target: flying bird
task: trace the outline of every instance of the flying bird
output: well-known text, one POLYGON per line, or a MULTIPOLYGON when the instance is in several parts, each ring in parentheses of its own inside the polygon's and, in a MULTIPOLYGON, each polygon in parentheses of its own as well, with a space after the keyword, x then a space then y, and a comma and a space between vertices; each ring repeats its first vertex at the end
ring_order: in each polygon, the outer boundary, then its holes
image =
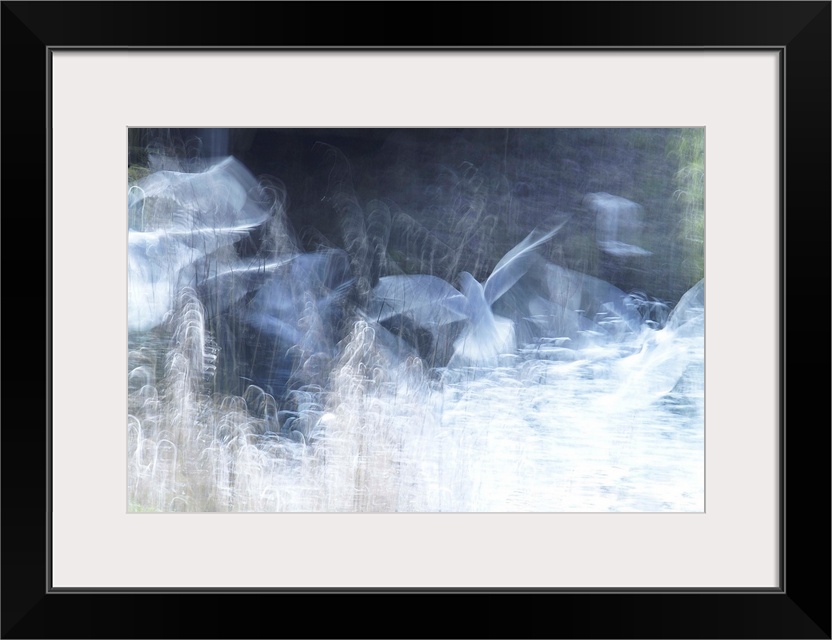
POLYGON ((233 158, 227 158, 206 171, 198 173, 159 171, 144 178, 128 189, 128 331, 148 331, 162 324, 174 305, 177 295, 186 286, 207 292, 224 291, 220 300, 232 301, 245 293, 247 283, 252 286, 262 268, 240 260, 232 246, 268 220, 272 214, 256 197, 257 181, 240 162, 233 158), (211 283, 223 286, 211 288, 211 283))
POLYGON ((696 352, 704 350, 705 296, 704 278, 684 294, 672 311, 665 326, 661 330, 645 332, 643 342, 638 352, 620 361, 618 367, 623 383, 619 392, 623 395, 638 393, 644 400, 652 401, 663 397, 674 390, 683 378, 693 362, 702 361, 696 357, 696 352))
POLYGON ((462 272, 459 277, 459 290, 439 277, 421 274, 382 277, 372 292, 367 315, 385 326, 403 317, 419 327, 427 328, 434 336, 433 354, 419 354, 435 362, 443 362, 450 356, 450 364, 458 366, 492 366, 497 364, 500 354, 514 352, 516 345, 513 320, 493 313, 492 306, 524 276, 537 257, 535 250, 555 235, 566 222, 547 232, 533 231, 522 241, 502 257, 484 283, 480 283, 469 272, 462 272), (462 325, 460 332, 445 329, 456 322, 462 325), (452 350, 447 347, 453 339, 452 350))
POLYGON ((652 253, 634 244, 640 238, 643 225, 643 208, 638 204, 622 197, 603 192, 585 194, 583 201, 584 205, 596 216, 596 241, 599 248, 603 252, 616 257, 639 257, 648 256, 652 253))
POLYGON ((350 318, 352 286, 354 282, 347 253, 335 248, 309 253, 299 253, 268 264, 265 280, 256 290, 229 307, 218 327, 221 346, 225 352, 227 369, 224 373, 226 392, 242 393, 247 386, 255 385, 281 402, 290 388, 311 384, 324 385, 331 363, 337 353, 337 342, 342 339, 350 318))

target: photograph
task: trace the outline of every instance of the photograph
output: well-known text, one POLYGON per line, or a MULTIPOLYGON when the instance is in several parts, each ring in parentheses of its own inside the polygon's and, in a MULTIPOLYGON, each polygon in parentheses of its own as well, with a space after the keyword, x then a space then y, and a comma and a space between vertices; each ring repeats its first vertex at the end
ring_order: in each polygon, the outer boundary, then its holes
POLYGON ((705 126, 622 128, 127 128, 127 512, 181 512, 468 513, 703 513, 705 509, 705 126))

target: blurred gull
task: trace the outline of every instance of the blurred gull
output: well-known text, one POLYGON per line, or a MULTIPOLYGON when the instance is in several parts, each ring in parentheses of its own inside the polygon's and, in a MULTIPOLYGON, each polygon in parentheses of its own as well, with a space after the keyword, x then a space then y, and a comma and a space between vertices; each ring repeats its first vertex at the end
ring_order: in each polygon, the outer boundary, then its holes
POLYGON ((624 395, 638 394, 643 400, 653 401, 671 393, 684 376, 691 363, 701 359, 704 346, 704 278, 684 294, 671 313, 666 324, 661 330, 645 332, 645 339, 639 352, 620 361, 618 366, 623 382, 620 393, 624 395))
POLYGON ((519 341, 523 344, 546 342, 552 355, 557 351, 578 349, 608 343, 612 338, 622 344, 629 338, 637 337, 643 329, 643 320, 628 294, 604 280, 542 260, 541 259, 498 305, 498 311, 508 313, 504 306, 517 318, 519 341))
POLYGON ((283 398, 290 385, 325 384, 330 365, 337 352, 337 343, 342 339, 350 318, 353 278, 350 272, 348 255, 342 250, 328 249, 319 252, 294 255, 268 265, 270 272, 265 282, 253 295, 233 306, 229 313, 230 342, 225 345, 226 351, 233 354, 237 365, 233 375, 240 379, 229 381, 232 385, 240 382, 256 385, 279 400, 283 398))
POLYGON ((535 230, 505 255, 497 264, 483 285, 466 271, 459 275, 460 291, 441 278, 429 275, 403 275, 382 277, 372 292, 368 313, 370 318, 382 323, 404 317, 410 323, 429 329, 440 344, 433 344, 439 361, 444 360, 442 343, 455 333, 443 334, 443 328, 457 322, 463 325, 460 333, 453 343, 453 354, 449 364, 467 366, 495 366, 501 354, 514 353, 516 347, 514 321, 493 313, 492 306, 522 278, 537 257, 534 250, 555 235, 565 223, 545 233, 535 230))
POLYGON ((640 247, 635 244, 640 237, 643 226, 643 209, 641 205, 621 197, 602 192, 586 194, 582 203, 596 216, 596 240, 601 251, 617 257, 635 257, 651 255, 651 252, 640 247))
POLYGON ((246 237, 254 229, 268 220, 272 213, 251 196, 259 184, 248 170, 234 158, 228 158, 204 172, 190 173, 159 171, 142 179, 128 190, 128 331, 146 331, 162 324, 179 291, 188 286, 207 292, 223 291, 223 299, 239 297, 264 266, 242 263, 231 245, 246 237))

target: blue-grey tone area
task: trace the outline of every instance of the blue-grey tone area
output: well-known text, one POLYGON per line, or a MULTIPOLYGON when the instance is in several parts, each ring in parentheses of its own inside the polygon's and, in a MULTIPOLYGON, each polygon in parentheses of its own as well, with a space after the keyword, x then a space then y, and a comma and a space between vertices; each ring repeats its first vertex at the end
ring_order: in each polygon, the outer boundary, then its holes
POLYGON ((128 509, 132 511, 447 512, 695 512, 704 510, 704 129, 407 129, 131 129, 128 134, 128 509))

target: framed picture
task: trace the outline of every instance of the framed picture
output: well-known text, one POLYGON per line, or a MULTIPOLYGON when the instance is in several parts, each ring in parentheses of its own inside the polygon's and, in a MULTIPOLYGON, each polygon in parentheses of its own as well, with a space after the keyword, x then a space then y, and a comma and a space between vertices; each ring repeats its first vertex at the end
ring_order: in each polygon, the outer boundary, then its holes
MULTIPOLYGON (((830 3, 560 3, 503 5, 409 4, 422 41, 396 48, 363 18, 365 6, 280 4, 281 24, 267 22, 260 3, 186 4, 3 3, 5 117, 6 194, 28 188, 37 209, 45 202, 45 269, 36 286, 10 266, 4 284, 13 335, 32 335, 31 301, 46 302, 46 362, 7 343, 7 404, 39 417, 18 429, 9 411, 3 431, 3 631, 4 637, 239 636, 262 634, 263 618, 246 614, 179 618, 180 628, 160 628, 157 611, 181 612, 184 598, 206 611, 271 595, 290 599, 293 613, 316 614, 323 595, 419 595, 398 602, 402 615, 431 595, 431 607, 472 607, 458 632, 480 635, 477 610, 489 606, 486 633, 583 637, 830 637, 828 512, 795 507, 799 497, 829 506, 829 432, 794 410, 816 409, 828 390, 798 355, 815 351, 814 313, 787 316, 787 291, 811 309, 796 283, 817 282, 829 267, 830 3), (182 211, 198 210, 180 196, 208 173, 223 195, 206 208, 223 216, 197 233, 202 253, 193 261, 194 222, 183 250, 168 227, 164 256, 190 256, 175 278, 196 285, 203 316, 234 318, 226 344, 220 331, 199 333, 200 363, 244 344, 250 332, 319 337, 336 324, 323 301, 356 294, 374 337, 388 331, 398 356, 377 367, 385 375, 445 348, 436 385, 471 399, 465 431, 441 413, 442 433, 406 440, 421 452, 355 484, 368 450, 356 452, 350 472, 345 502, 324 502, 314 482, 277 492, 261 458, 247 459, 256 473, 218 464, 201 449, 193 468, 259 479, 248 491, 178 490, 195 484, 172 459, 186 455, 170 419, 151 434, 149 413, 138 428, 123 419, 158 399, 156 385, 125 383, 125 370, 150 371, 129 361, 130 331, 151 331, 183 308, 158 279, 138 280, 133 248, 158 231, 166 197, 182 211), (633 311, 638 333, 677 327, 666 317, 691 286, 703 309, 700 434, 701 478, 686 470, 675 434, 686 412, 656 431, 639 386, 614 396, 611 408, 627 407, 630 449, 612 443, 624 423, 593 436, 608 447, 574 449, 574 439, 544 444, 559 453, 573 445, 571 472, 550 478, 541 470, 543 457, 515 432, 488 430, 486 415, 513 410, 505 382, 488 377, 530 344, 548 354, 524 361, 576 388, 561 365, 566 357, 528 318, 553 318, 552 303, 569 312, 556 334, 572 340, 615 328, 614 348, 650 356, 650 344, 624 342, 619 330, 633 311), (382 229, 384 269, 348 250, 349 224, 332 233, 325 220, 295 235, 321 208, 360 206, 366 247, 382 229), (576 273, 629 293, 651 285, 643 298, 582 299, 571 307, 533 288, 576 273), (443 465, 453 479, 420 484, 421 475, 396 476, 397 500, 377 480, 438 459, 423 452, 442 437, 439 457, 492 460, 494 448, 514 453, 498 466, 443 465), (700 198, 705 222, 688 217, 702 231, 703 253, 671 254, 687 202, 700 198), (703 134, 705 189, 697 195, 679 148, 685 131, 703 134), (454 314, 449 335, 420 319, 412 301, 429 289, 429 307, 454 314), (640 442, 665 462, 645 476, 611 455, 645 457, 631 443, 640 442), (306 175, 309 161, 326 174, 323 190, 289 188, 288 174, 306 175), (195 273, 211 258, 219 297, 204 296, 195 273), (259 293, 286 300, 311 274, 297 307, 261 307, 259 293), (323 156, 309 160, 291 152, 306 135, 324 143, 323 156), (293 231, 265 236, 255 203, 293 231), (674 204, 650 195, 649 180, 676 183, 674 204), (259 271, 240 268, 239 258, 262 257, 266 244, 271 252, 259 271), (363 152, 376 143, 391 154, 362 165, 363 152), (477 218, 483 183, 496 206, 477 218), (172 132, 166 150, 146 143, 162 129, 172 132), (661 488, 682 486, 675 473, 695 480, 671 498, 661 488), (286 181, 280 183, 247 182, 256 171, 286 181), (707 300, 695 288, 697 268, 705 272, 707 300), (647 254, 662 256, 661 268, 639 266, 647 254), (501 392, 488 411, 480 388, 501 392), (571 481, 584 501, 562 500, 571 481), (452 10, 465 9, 468 41, 452 10), (458 267, 444 270, 441 241, 458 267), (401 164, 406 145, 422 164, 401 164), (440 233, 443 215, 461 239, 440 233), (425 167, 455 167, 451 180, 425 167), (289 255, 274 247, 279 238, 293 243, 289 255), (542 27, 569 23, 561 34, 542 27)), ((322 366, 327 380, 357 344, 337 335, 333 360, 290 360, 285 379, 258 367, 260 350, 239 347, 246 371, 218 362, 213 380, 232 386, 253 378, 266 416, 241 442, 262 454, 266 440, 293 456, 333 451, 310 444, 321 425, 343 424, 347 404, 327 405, 312 393, 322 366)), ((675 351, 661 362, 661 385, 692 390, 688 363, 675 351)), ((421 396, 397 392, 388 399, 363 394, 360 419, 421 396)), ((31 216, 7 215, 5 238, 32 238, 31 216)), ((276 337, 269 353, 296 353, 309 341, 276 337)), ((418 615, 407 634, 437 636, 435 624, 418 615)), ((322 630, 293 626, 290 635, 345 635, 341 625, 322 630)), ((597 359, 592 393, 598 393, 612 364, 597 359)), ((386 418, 382 427, 402 438, 409 427, 386 418)), ((540 387, 521 404, 547 403, 540 387)), ((202 412, 185 393, 178 410, 202 412)), ((590 428, 580 418, 563 429, 590 428)))

